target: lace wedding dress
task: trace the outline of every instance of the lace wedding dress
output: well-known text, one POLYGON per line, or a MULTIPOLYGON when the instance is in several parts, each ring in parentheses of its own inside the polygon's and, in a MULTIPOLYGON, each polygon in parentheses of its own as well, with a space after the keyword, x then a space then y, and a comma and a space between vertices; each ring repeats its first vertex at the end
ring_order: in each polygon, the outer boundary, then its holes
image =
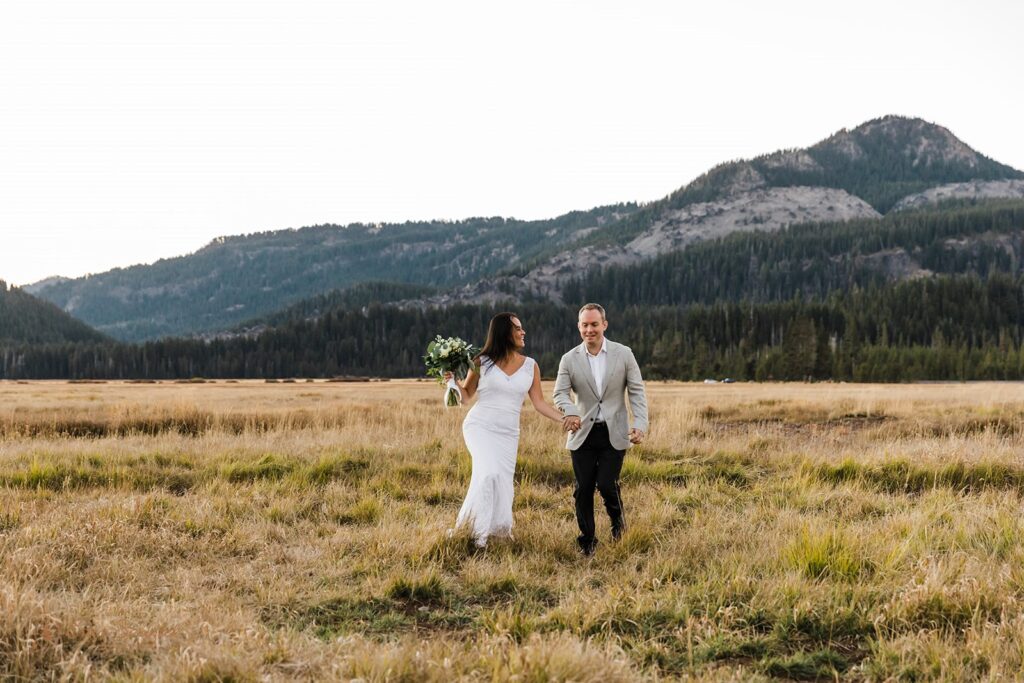
POLYGON ((534 360, 528 356, 520 369, 509 375, 488 359, 482 358, 480 379, 477 390, 477 401, 468 413, 463 423, 463 435, 472 459, 472 473, 467 495, 456 520, 456 527, 470 525, 476 544, 483 548, 490 536, 511 536, 512 523, 513 481, 518 449, 521 407, 534 379, 534 360))

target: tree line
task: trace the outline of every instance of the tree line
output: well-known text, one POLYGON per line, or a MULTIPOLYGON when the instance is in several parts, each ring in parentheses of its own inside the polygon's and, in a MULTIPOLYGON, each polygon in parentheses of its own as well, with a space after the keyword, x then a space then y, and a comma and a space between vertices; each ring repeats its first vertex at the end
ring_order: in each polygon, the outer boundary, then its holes
MULTIPOLYGON (((907 381, 919 380, 1024 379, 1024 276, 995 273, 987 275, 950 275, 834 292, 825 297, 795 297, 779 302, 722 302, 687 306, 609 306, 609 337, 632 347, 648 378, 698 380, 709 377, 743 380, 800 380, 907 381)), ((169 339, 139 344, 87 341, 52 344, 0 344, 0 378, 128 379, 333 377, 338 375, 423 376, 422 355, 429 340, 438 334, 457 335, 480 345, 490 316, 508 306, 458 306, 442 309, 410 309, 374 304, 357 308, 335 309, 316 319, 295 319, 256 335, 239 335, 208 340, 169 339)), ((545 376, 554 375, 560 355, 580 341, 575 326, 577 306, 534 303, 513 306, 527 329, 528 353, 537 359, 545 376)))

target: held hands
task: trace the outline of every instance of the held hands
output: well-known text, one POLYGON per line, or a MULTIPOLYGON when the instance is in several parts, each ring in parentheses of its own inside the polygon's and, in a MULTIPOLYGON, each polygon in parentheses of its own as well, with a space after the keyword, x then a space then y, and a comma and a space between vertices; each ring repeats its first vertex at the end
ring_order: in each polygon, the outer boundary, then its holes
MULTIPOLYGON (((565 416, 562 422, 564 431, 574 433, 578 431, 581 427, 581 419, 577 416, 565 416)), ((630 431, 628 437, 630 442, 635 445, 642 443, 646 436, 644 431, 633 428, 630 431)))
POLYGON ((563 419, 562 423, 564 431, 574 433, 581 428, 581 421, 579 416, 566 415, 563 419))

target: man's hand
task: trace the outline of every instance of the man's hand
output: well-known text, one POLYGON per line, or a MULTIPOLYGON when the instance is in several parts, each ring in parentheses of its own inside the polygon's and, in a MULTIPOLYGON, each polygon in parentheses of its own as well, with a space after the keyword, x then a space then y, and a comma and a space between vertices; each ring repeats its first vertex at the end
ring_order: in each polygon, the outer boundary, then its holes
POLYGON ((577 416, 568 415, 563 418, 563 431, 574 433, 581 428, 581 419, 577 416))
POLYGON ((638 444, 642 443, 645 437, 645 433, 641 430, 635 429, 635 428, 630 430, 629 435, 629 441, 633 444, 638 444))

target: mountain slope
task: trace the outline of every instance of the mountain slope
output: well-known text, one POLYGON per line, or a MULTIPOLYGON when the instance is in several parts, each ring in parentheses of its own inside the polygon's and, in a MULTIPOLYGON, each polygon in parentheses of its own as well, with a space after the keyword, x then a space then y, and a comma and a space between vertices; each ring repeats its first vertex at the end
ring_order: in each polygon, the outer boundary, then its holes
POLYGON ((782 151, 752 159, 723 164, 661 200, 644 206, 620 205, 573 213, 551 220, 525 222, 498 218, 388 225, 325 226, 218 239, 193 255, 72 280, 54 280, 38 287, 38 294, 109 334, 128 340, 228 329, 324 292, 368 281, 389 281, 455 289, 413 302, 419 306, 543 298, 561 302, 565 287, 588 271, 613 266, 625 267, 738 231, 776 231, 794 224, 880 218, 902 198, 954 183, 989 183, 988 196, 1017 191, 1007 181, 1022 181, 1024 174, 975 152, 946 129, 919 119, 889 116, 837 133, 807 149, 782 151))
POLYGON ((0 343, 42 343, 104 341, 106 337, 83 323, 73 318, 51 303, 38 299, 16 287, 8 288, 7 283, 0 279, 0 343))
POLYGON ((586 273, 566 286, 565 298, 572 301, 597 300, 613 308, 660 305, 685 306, 699 303, 785 301, 794 297, 823 299, 837 292, 941 275, 972 275, 984 277, 993 271, 1015 277, 1024 274, 1024 200, 991 200, 974 204, 949 205, 928 210, 893 212, 881 219, 791 226, 776 233, 738 232, 679 251, 670 252, 638 264, 611 267, 586 273))
POLYGON ((226 329, 315 295, 367 281, 391 280, 396 282, 449 286, 478 280, 540 251, 547 243, 571 243, 576 235, 601 226, 635 209, 635 205, 621 204, 534 222, 495 218, 376 225, 322 226, 219 238, 193 254, 71 280, 55 278, 29 289, 113 337, 129 341, 226 329))
POLYGON ((435 290, 430 286, 372 281, 354 285, 348 288, 335 290, 300 301, 282 310, 244 322, 236 330, 214 333, 208 336, 216 338, 230 338, 239 334, 254 335, 268 329, 294 322, 317 319, 332 311, 341 310, 360 310, 372 305, 381 305, 433 295, 435 290))
POLYGON ((880 213, 886 213, 901 198, 939 185, 978 180, 1024 179, 1024 172, 994 161, 970 148, 945 128, 918 118, 887 116, 864 123, 851 130, 844 129, 807 149, 782 150, 753 159, 723 163, 673 193, 610 225, 587 235, 586 242, 597 246, 623 244, 640 234, 663 216, 691 204, 719 201, 750 191, 770 187, 812 186, 840 189, 860 198, 880 213))
MULTIPOLYGON (((493 298, 493 289, 523 297, 542 296, 561 301, 565 285, 598 268, 638 264, 663 253, 734 232, 778 230, 786 226, 810 222, 878 218, 907 195, 968 180, 973 189, 949 190, 957 196, 1017 197, 1024 173, 978 154, 944 128, 918 119, 890 116, 865 123, 851 131, 844 130, 807 149, 782 151, 753 159, 722 164, 671 195, 588 235, 570 251, 552 251, 508 270, 506 277, 472 285, 422 302, 429 306, 493 298)), ((914 200, 914 205, 928 205, 928 196, 914 200)))
MULTIPOLYGON (((771 230, 742 230, 715 234, 716 220, 729 221, 732 211, 705 211, 713 202, 686 207, 707 221, 692 228, 706 231, 684 249, 666 248, 637 263, 608 261, 599 268, 574 268, 572 258, 562 263, 564 280, 557 299, 526 290, 531 296, 517 296, 514 277, 492 279, 457 290, 430 295, 414 294, 416 288, 379 285, 358 287, 298 304, 290 312, 263 319, 260 329, 340 311, 361 310, 370 296, 380 303, 394 302, 402 309, 422 309, 460 304, 517 305, 539 301, 572 304, 592 299, 619 310, 634 306, 683 306, 741 301, 756 302, 785 301, 795 297, 824 299, 837 291, 875 286, 940 275, 973 275, 983 277, 993 271, 1015 277, 1024 274, 1024 199, 972 199, 914 210, 903 210, 879 217, 872 211, 857 219, 838 211, 829 212, 832 221, 807 221, 771 230)), ((572 256, 578 264, 593 247, 586 247, 572 256)), ((788 198, 793 187, 752 193, 780 192, 788 198)), ((771 203, 759 203, 762 210, 771 203)))

